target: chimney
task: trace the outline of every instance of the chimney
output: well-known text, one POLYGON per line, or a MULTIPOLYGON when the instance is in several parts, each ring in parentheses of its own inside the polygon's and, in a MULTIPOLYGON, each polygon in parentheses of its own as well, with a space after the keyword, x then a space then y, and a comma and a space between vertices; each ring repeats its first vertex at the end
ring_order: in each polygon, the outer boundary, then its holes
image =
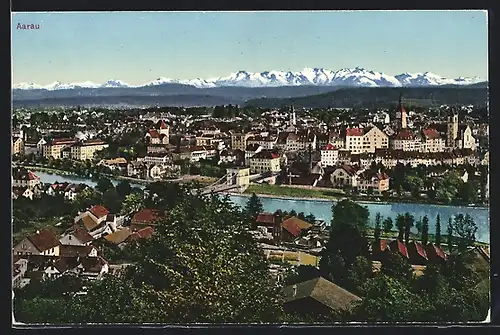
POLYGON ((40 231, 38 230, 37 229, 36 234, 40 234, 40 231))
POLYGON ((293 290, 293 297, 296 297, 297 291, 297 286, 295 283, 292 288, 293 290))

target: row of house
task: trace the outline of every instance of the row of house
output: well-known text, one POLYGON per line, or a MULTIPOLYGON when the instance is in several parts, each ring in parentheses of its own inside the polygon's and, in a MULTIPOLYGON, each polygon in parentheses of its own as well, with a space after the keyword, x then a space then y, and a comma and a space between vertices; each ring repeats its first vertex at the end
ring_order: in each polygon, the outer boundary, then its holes
POLYGON ((27 284, 32 280, 39 280, 47 278, 56 278, 63 275, 72 275, 79 276, 89 279, 100 279, 109 272, 110 264, 92 243, 102 237, 107 241, 122 247, 130 242, 151 237, 154 231, 155 222, 163 217, 163 212, 150 209, 142 209, 133 215, 130 225, 125 227, 124 220, 112 214, 102 205, 96 205, 77 215, 74 220, 74 224, 59 237, 48 229, 41 230, 27 236, 13 247, 13 261, 14 265, 13 278, 13 287, 21 287, 27 284))
POLYGON ((454 115, 447 124, 436 124, 420 129, 409 129, 405 127, 394 130, 387 126, 382 130, 373 124, 362 127, 347 128, 344 131, 325 133, 316 133, 310 129, 278 132, 276 135, 267 133, 265 135, 253 133, 231 133, 231 149, 244 151, 249 144, 257 144, 268 150, 276 149, 289 152, 320 148, 330 144, 340 149, 344 149, 353 154, 373 153, 378 149, 390 149, 406 151, 413 151, 425 153, 442 152, 452 149, 467 149, 476 150, 476 140, 473 135, 471 126, 467 124, 458 124, 458 116, 454 115))
POLYGON ((467 164, 475 166, 479 165, 481 162, 477 153, 469 149, 456 149, 451 151, 441 152, 429 152, 425 153, 413 151, 408 151, 388 149, 377 149, 372 153, 353 154, 349 151, 344 149, 340 149, 329 144, 321 150, 321 165, 325 167, 328 166, 336 166, 344 164, 354 164, 359 165, 365 168, 370 166, 373 162, 382 164, 386 167, 392 168, 399 164, 410 165, 414 167, 420 165, 432 166, 444 164, 453 165, 460 165, 467 164))
POLYGON ((59 139, 53 139, 46 142, 42 147, 42 153, 45 158, 62 159, 70 159, 83 161, 86 160, 92 160, 95 153, 108 147, 109 145, 103 141, 98 139, 86 140, 80 140, 69 138, 61 138, 59 139))

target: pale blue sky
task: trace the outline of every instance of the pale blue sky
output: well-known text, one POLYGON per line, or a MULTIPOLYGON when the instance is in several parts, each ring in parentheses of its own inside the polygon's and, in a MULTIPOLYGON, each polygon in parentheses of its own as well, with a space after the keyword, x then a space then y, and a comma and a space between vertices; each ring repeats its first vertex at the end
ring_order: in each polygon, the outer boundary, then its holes
POLYGON ((483 11, 372 11, 352 12, 109 12, 87 13, 14 13, 12 19, 13 83, 34 82, 40 84, 48 84, 54 81, 71 82, 91 81, 101 83, 109 79, 120 79, 131 84, 140 84, 161 77, 181 79, 206 78, 228 75, 239 70, 258 71, 274 70, 297 71, 307 67, 321 67, 333 70, 358 66, 392 75, 408 72, 432 72, 446 77, 475 76, 487 78, 488 46, 487 13, 483 11), (40 30, 17 30, 17 24, 40 24, 40 30))

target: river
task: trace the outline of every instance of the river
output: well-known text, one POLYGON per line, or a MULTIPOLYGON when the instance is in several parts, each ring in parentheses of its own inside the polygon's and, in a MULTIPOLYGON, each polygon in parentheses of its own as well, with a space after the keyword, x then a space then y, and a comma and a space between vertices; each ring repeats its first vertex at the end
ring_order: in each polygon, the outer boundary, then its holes
MULTIPOLYGON (((368 209, 370 213, 370 220, 372 223, 377 212, 379 212, 383 218, 392 217, 394 223, 397 214, 408 212, 412 214, 417 220, 425 215, 429 218, 429 232, 434 234, 436 218, 439 213, 441 220, 441 233, 445 235, 449 218, 459 213, 468 214, 472 217, 478 226, 478 230, 476 234, 476 240, 489 243, 490 238, 489 213, 489 209, 482 207, 447 206, 427 204, 397 203, 363 203, 368 209)), ((289 211, 293 210, 307 214, 312 213, 316 218, 330 222, 332 216, 331 207, 334 201, 326 200, 281 199, 265 197, 261 197, 261 201, 266 212, 274 212, 279 209, 285 211, 289 211)), ((89 179, 80 178, 71 176, 64 176, 37 171, 36 173, 44 183, 64 182, 75 183, 84 183, 94 187, 97 183, 89 179)), ((243 206, 246 204, 248 197, 237 195, 229 195, 231 201, 237 205, 243 206)), ((144 185, 130 183, 134 187, 144 188, 144 185)), ((119 181, 112 181, 116 185, 119 181)))

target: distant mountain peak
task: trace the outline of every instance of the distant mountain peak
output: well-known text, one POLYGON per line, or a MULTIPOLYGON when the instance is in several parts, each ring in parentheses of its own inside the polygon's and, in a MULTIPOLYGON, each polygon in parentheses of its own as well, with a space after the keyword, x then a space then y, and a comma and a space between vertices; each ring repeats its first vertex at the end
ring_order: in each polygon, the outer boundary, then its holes
POLYGON ((244 70, 239 70, 226 76, 206 79, 202 78, 183 80, 160 77, 144 84, 135 86, 118 79, 111 79, 101 84, 96 84, 92 82, 75 83, 65 84, 57 81, 45 86, 34 83, 22 83, 13 85, 13 89, 24 90, 52 90, 88 88, 136 88, 156 86, 168 84, 180 84, 193 86, 199 88, 208 88, 229 86, 236 87, 268 87, 291 86, 333 86, 378 87, 422 86, 457 85, 466 85, 487 81, 477 77, 459 77, 455 79, 448 79, 430 72, 414 73, 405 72, 394 76, 367 69, 361 66, 357 66, 353 68, 344 68, 334 71, 328 69, 315 67, 306 67, 299 71, 288 71, 268 70, 261 72, 251 72, 244 70))

